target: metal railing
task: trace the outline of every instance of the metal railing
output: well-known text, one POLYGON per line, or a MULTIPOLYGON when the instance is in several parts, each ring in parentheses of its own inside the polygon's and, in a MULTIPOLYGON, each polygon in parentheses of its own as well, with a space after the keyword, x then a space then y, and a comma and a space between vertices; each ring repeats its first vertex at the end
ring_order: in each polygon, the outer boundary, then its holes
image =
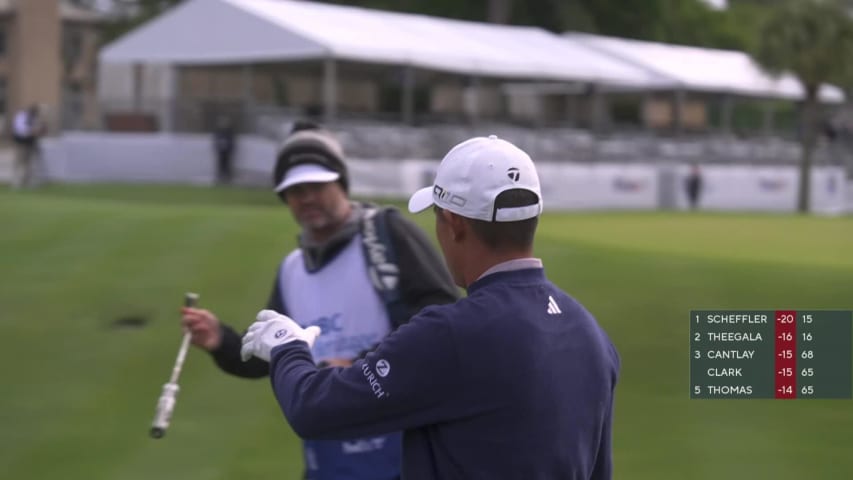
MULTIPOLYGON (((636 128, 612 128, 604 132, 594 132, 565 125, 538 126, 534 127, 499 119, 480 119, 475 123, 460 117, 433 115, 416 117, 416 126, 402 124, 395 114, 340 112, 335 122, 328 127, 338 135, 348 155, 354 158, 441 158, 453 145, 473 136, 494 134, 514 142, 535 159, 582 162, 642 162, 655 161, 681 163, 795 164, 800 161, 800 145, 794 139, 761 135, 746 137, 717 132, 673 134, 636 128)), ((147 100, 143 102, 105 101, 100 103, 101 129, 110 130, 162 131, 193 133, 211 132, 219 118, 227 117, 238 132, 279 140, 288 132, 293 121, 304 117, 322 121, 322 113, 314 109, 285 108, 273 105, 247 105, 241 102, 175 101, 147 100)), ((816 165, 845 165, 853 177, 853 133, 838 135, 833 142, 823 137, 815 154, 816 165)))

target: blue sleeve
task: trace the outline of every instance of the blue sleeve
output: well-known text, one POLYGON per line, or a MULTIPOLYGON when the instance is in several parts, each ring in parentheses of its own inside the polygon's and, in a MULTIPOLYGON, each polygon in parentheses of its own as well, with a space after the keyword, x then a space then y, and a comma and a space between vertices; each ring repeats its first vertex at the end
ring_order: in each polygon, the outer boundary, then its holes
POLYGON ((613 476, 612 445, 612 431, 615 391, 616 386, 621 365, 621 361, 614 345, 610 343, 610 353, 613 364, 611 383, 611 402, 602 426, 601 436, 598 448, 598 452, 593 470, 589 480, 611 480, 613 476))
POLYGON ((611 407, 602 426, 601 437, 598 448, 598 452, 593 470, 590 476, 590 480, 611 480, 613 476, 612 447, 612 416, 613 408, 611 403, 611 407))
POLYGON ((447 399, 452 396, 457 384, 458 357, 448 324, 428 308, 383 340, 376 349, 350 367, 317 369, 305 342, 293 342, 274 348, 271 360, 271 380, 274 393, 285 416, 296 433, 305 439, 341 439, 385 433, 437 422, 452 416, 447 399))

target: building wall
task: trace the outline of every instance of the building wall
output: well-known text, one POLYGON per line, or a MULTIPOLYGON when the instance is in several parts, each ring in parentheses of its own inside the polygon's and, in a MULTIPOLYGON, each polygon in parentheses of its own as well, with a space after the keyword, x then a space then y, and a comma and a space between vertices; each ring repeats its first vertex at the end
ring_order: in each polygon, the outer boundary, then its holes
POLYGON ((15 50, 13 71, 11 75, 13 87, 13 105, 16 110, 31 104, 39 104, 45 106, 48 121, 53 125, 61 97, 60 79, 62 75, 59 50, 61 30, 59 11, 59 4, 57 0, 29 0, 17 3, 14 17, 15 27, 14 46, 15 50))
POLYGON ((7 139, 11 131, 11 122, 16 111, 38 103, 51 133, 70 127, 81 128, 94 127, 98 121, 96 95, 96 69, 99 27, 97 21, 90 19, 63 20, 62 0, 26 0, 13 3, 0 13, 0 121, 0 138, 7 139))
POLYGON ((65 128, 86 129, 95 127, 98 122, 98 106, 96 96, 96 90, 97 52, 99 44, 99 29, 97 24, 83 22, 63 21, 61 27, 61 38, 60 49, 62 73, 60 81, 61 85, 62 103, 59 110, 62 116, 61 127, 65 128))
POLYGON ((2 14, 0 17, 0 138, 5 137, 7 123, 14 111, 12 85, 10 74, 14 71, 12 63, 12 51, 14 31, 14 25, 9 14, 2 14))

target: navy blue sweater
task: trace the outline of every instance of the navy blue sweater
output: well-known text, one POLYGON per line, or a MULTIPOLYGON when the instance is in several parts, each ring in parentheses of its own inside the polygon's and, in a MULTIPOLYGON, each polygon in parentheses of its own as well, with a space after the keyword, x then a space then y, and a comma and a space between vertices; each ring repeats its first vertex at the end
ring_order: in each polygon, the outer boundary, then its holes
POLYGON ((274 348, 271 361, 271 382, 279 404, 294 430, 304 438, 346 438, 403 430, 403 479, 608 479, 612 478, 611 437, 614 392, 620 362, 615 348, 587 309, 546 279, 542 268, 493 273, 470 285, 467 297, 453 304, 425 308, 408 323, 384 339, 377 349, 348 368, 317 369, 304 342, 293 342, 274 348))

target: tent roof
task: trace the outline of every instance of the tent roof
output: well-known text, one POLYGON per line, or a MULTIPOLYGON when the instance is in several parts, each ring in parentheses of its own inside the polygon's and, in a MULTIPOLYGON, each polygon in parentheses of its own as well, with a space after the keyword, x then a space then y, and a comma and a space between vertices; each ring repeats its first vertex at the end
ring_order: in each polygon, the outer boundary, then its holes
MULTIPOLYGON (((562 82, 592 82, 607 86, 642 89, 682 88, 688 90, 772 98, 797 99, 802 98, 802 87, 790 74, 775 78, 767 74, 744 52, 681 46, 576 33, 559 36, 538 28, 489 24, 294 0, 188 0, 108 45, 99 54, 103 63, 166 63, 187 65, 248 63, 333 59, 377 64, 402 65, 466 75, 562 82)), ((834 86, 823 86, 820 93, 822 101, 842 102, 845 94, 834 86)))
POLYGON ((183 2, 105 46, 99 53, 99 60, 103 63, 168 63, 188 65, 221 64, 234 64, 280 60, 295 60, 320 57, 328 55, 324 46, 284 30, 265 19, 249 13, 224 0, 190 0, 183 2))
MULTIPOLYGON (((686 90, 735 94, 744 96, 791 99, 802 99, 803 90, 799 82, 789 73, 776 78, 768 74, 745 52, 674 45, 571 32, 564 35, 570 42, 579 42, 676 81, 686 90)), ((839 88, 825 84, 820 91, 821 100, 828 102, 844 102, 844 94, 839 88)))
POLYGON ((647 69, 636 66, 577 42, 570 42, 539 28, 488 24, 293 0, 189 0, 105 47, 100 58, 105 63, 133 62, 153 62, 185 64, 241 63, 331 58, 371 63, 413 66, 426 69, 482 76, 588 82, 649 88, 672 85, 672 81, 647 69))

